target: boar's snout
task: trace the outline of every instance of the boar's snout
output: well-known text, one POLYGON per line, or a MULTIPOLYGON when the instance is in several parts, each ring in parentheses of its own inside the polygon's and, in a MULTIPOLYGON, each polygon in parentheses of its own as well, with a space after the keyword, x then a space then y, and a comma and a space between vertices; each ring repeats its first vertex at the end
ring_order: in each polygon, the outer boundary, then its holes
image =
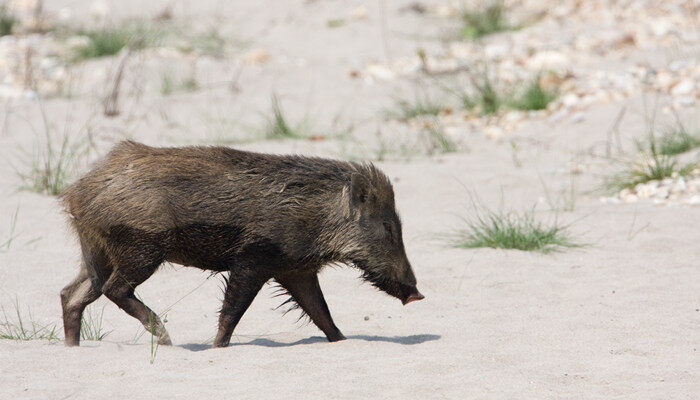
POLYGON ((421 300, 425 298, 418 290, 416 286, 411 286, 413 287, 409 287, 408 294, 404 296, 405 297, 401 300, 403 305, 405 305, 411 302, 421 300))
POLYGON ((399 282, 400 293, 401 291, 400 299, 403 305, 405 305, 411 302, 421 300, 425 298, 418 290, 416 284, 417 282, 415 276, 408 260, 403 263, 403 275, 400 279, 399 282))

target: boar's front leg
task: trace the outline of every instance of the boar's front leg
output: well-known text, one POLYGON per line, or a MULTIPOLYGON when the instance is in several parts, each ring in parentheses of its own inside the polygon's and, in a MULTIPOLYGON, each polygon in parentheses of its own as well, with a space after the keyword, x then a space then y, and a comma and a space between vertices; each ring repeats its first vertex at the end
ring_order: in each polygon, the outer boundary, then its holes
POLYGON ((233 330, 260 290, 269 277, 249 270, 230 272, 225 291, 223 304, 219 318, 219 329, 212 347, 225 347, 229 345, 233 330))
POLYGON ((319 284, 317 274, 313 273, 302 274, 294 273, 274 277, 278 283, 287 290, 302 309, 311 319, 318 328, 323 331, 329 341, 334 342, 344 340, 344 336, 336 326, 333 321, 319 284))

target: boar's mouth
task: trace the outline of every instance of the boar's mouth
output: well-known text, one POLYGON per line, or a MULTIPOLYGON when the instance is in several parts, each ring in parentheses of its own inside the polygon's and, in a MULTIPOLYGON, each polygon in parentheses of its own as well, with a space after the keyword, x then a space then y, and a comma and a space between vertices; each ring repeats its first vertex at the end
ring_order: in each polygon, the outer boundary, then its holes
POLYGON ((394 279, 386 277, 376 272, 364 270, 359 264, 354 263, 363 270, 362 279, 368 282, 377 288, 386 293, 401 300, 403 305, 405 305, 411 302, 424 299, 424 297, 418 290, 415 284, 410 285, 402 283, 394 279))

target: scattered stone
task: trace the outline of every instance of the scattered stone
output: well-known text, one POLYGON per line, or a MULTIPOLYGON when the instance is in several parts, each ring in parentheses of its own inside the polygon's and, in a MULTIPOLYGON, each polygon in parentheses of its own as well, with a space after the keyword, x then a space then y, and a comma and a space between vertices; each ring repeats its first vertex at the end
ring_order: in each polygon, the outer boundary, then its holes
MULTIPOLYGON (((649 54, 666 49, 677 41, 687 48, 700 47, 700 35, 697 31, 697 22, 683 0, 671 0, 663 2, 641 1, 630 7, 628 3, 611 1, 593 2, 574 1, 570 2, 524 0, 522 8, 525 14, 539 13, 536 22, 525 24, 521 29, 485 38, 482 42, 466 40, 457 36, 445 38, 445 46, 430 47, 409 55, 393 54, 390 63, 373 62, 347 72, 349 78, 361 78, 367 84, 404 78, 416 79, 428 75, 464 76, 465 71, 476 71, 481 65, 486 66, 493 81, 505 88, 514 88, 537 77, 542 88, 558 93, 557 98, 546 106, 546 110, 535 112, 516 112, 505 109, 497 114, 499 129, 483 127, 494 123, 492 117, 472 115, 462 110, 442 113, 437 118, 443 123, 450 122, 462 131, 481 130, 493 138, 515 130, 522 121, 540 119, 555 122, 566 120, 581 122, 586 118, 585 109, 597 104, 621 101, 649 90, 673 96, 669 113, 679 108, 696 106, 700 98, 700 61, 697 56, 690 55, 656 65, 639 62, 632 64, 626 59, 635 48, 649 54), (603 69, 598 67, 609 60, 627 62, 626 66, 603 69), (591 29, 579 30, 582 25, 591 29)), ((55 94, 71 80, 69 55, 77 48, 88 44, 90 39, 83 36, 60 37, 51 31, 36 36, 20 29, 21 33, 0 38, 0 98, 26 96, 27 54, 31 54, 30 69, 39 96, 55 94)), ((426 15, 426 23, 437 16, 458 21, 462 8, 455 2, 428 2, 419 0, 407 2, 401 10, 426 15)), ((374 6, 361 4, 330 24, 335 25, 376 16, 374 6)), ((91 1, 87 12, 100 24, 113 13, 111 2, 103 0, 91 1)), ((143 51, 145 57, 189 58, 172 43, 143 51)), ((245 65, 262 65, 272 61, 271 53, 261 49, 251 49, 240 58, 245 65)), ((276 54, 274 61, 279 64, 292 62, 301 67, 306 66, 306 60, 276 54)), ((65 22, 75 16, 70 7, 59 8, 54 18, 65 22)), ((88 72, 93 75, 89 81, 103 83, 105 72, 101 66, 88 72)), ((170 19, 169 9, 163 9, 163 19, 170 19)), ((670 192, 667 201, 675 194, 670 192)))
POLYGON ((258 65, 266 63, 271 57, 270 53, 264 50, 260 49, 252 49, 243 55, 242 59, 245 64, 252 65, 258 65))
POLYGON ((633 35, 629 33, 625 33, 620 37, 616 39, 612 42, 612 46, 616 49, 620 49, 624 47, 630 46, 634 46, 636 45, 636 41, 634 36, 633 35))
POLYGON ((696 205, 700 205, 700 170, 696 170, 688 177, 677 176, 673 178, 667 178, 661 181, 655 180, 638 184, 633 189, 623 189, 614 197, 602 198, 601 201, 608 203, 624 202, 631 203, 646 199, 658 205, 671 205, 675 204, 696 205))
POLYGON ((351 18, 358 20, 367 18, 369 14, 369 11, 366 5, 361 5, 352 10, 350 14, 351 18))
POLYGON ((379 64, 370 64, 366 69, 366 75, 367 75, 380 80, 391 80, 395 78, 395 73, 390 69, 383 65, 379 64))
POLYGON ((313 135, 308 138, 310 140, 308 141, 316 142, 325 140, 325 136, 324 135, 316 134, 317 135, 313 135))
POLYGON ((576 93, 569 93, 562 97, 561 102, 565 107, 570 108, 575 108, 579 103, 580 102, 579 97, 576 93))
POLYGON ((496 139, 501 137, 504 133, 503 129, 498 126, 488 126, 484 128, 484 132, 486 136, 492 139, 496 139))
POLYGON ((571 121, 575 123, 579 123, 584 121, 585 119, 585 113, 584 113, 580 111, 575 113, 571 116, 571 121))
POLYGON ((570 57, 563 52, 555 51, 543 51, 536 54, 527 61, 527 67, 532 70, 540 70, 561 71, 566 72, 570 65, 570 57))
POLYGON ((680 96, 675 99, 674 102, 680 106, 685 107, 689 107, 694 105, 695 103, 695 98, 691 96, 680 96))
POLYGON ((675 96, 686 95, 690 94, 695 88, 695 84, 692 80, 688 79, 684 79, 676 84, 671 88, 671 94, 675 96))

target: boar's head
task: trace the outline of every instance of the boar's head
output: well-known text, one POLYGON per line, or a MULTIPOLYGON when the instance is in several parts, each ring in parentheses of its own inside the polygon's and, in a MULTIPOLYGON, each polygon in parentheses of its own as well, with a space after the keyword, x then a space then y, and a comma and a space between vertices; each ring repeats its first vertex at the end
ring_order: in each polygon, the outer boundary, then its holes
POLYGON ((345 231, 346 250, 343 258, 362 270, 364 279, 384 292, 401 300, 404 305, 425 298, 416 287, 416 279, 405 252, 402 236, 401 222, 395 209, 393 188, 387 177, 371 165, 364 165, 360 167, 363 173, 352 174, 350 181, 344 192, 343 200, 347 211, 346 216, 347 225, 345 231))

